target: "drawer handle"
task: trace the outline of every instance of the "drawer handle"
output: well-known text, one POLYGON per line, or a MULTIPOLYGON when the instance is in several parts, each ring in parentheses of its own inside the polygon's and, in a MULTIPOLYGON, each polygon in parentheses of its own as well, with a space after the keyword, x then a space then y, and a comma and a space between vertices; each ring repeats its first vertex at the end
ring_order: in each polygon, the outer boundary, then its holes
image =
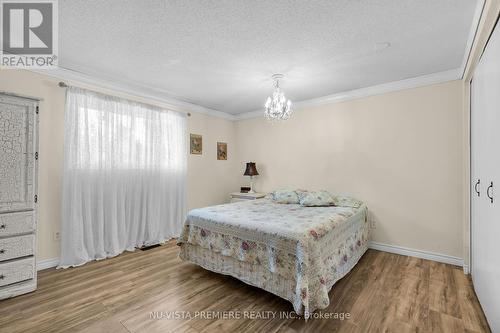
POLYGON ((489 198, 491 203, 493 203, 493 195, 490 195, 490 188, 492 191, 493 187, 493 182, 491 182, 487 189, 486 193, 488 197, 489 198))
POLYGON ((0 229, 6 229, 6 224, 4 223, 0 225, 0 229))

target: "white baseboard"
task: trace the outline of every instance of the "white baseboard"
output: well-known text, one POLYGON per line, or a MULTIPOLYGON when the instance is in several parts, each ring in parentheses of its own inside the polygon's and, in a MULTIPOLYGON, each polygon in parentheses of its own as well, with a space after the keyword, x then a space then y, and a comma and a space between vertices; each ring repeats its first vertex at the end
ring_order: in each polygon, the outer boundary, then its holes
POLYGON ((50 268, 55 267, 59 264, 59 258, 51 258, 49 259, 41 260, 37 262, 37 271, 38 271, 50 268))
MULTIPOLYGON (((464 273, 467 274, 469 273, 469 269, 467 265, 464 265, 462 258, 426 251, 419 250, 376 242, 370 241, 369 248, 385 252, 414 257, 450 264, 458 266, 463 267, 464 273)), ((56 267, 59 263, 59 258, 52 258, 38 261, 37 266, 38 271, 49 268, 56 267)))
POLYGON ((464 267, 464 273, 465 269, 464 263, 462 258, 431 252, 414 249, 381 243, 370 241, 369 248, 381 251, 402 255, 420 258, 453 265, 464 267))

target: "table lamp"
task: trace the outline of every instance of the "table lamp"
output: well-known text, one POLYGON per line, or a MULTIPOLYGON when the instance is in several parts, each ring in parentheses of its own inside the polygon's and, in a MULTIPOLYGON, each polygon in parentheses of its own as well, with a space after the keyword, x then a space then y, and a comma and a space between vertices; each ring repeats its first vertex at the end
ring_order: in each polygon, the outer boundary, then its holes
POLYGON ((253 189, 253 176, 259 175, 258 171, 257 173, 256 164, 253 162, 250 162, 246 163, 246 169, 244 173, 245 176, 250 176, 250 189, 249 193, 255 193, 253 189))

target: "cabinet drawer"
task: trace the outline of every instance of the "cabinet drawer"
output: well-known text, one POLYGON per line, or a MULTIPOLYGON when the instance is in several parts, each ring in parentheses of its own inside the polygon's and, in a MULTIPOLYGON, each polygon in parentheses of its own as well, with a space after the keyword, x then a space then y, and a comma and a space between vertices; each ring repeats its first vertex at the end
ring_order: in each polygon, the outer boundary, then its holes
POLYGON ((0 287, 34 278, 34 257, 27 258, 8 262, 4 263, 0 263, 0 287))
POLYGON ((9 236, 20 234, 33 232, 35 227, 34 224, 34 214, 32 210, 28 212, 10 213, 0 214, 0 237, 9 236))
POLYGON ((31 255, 33 255, 34 251, 34 235, 27 235, 23 236, 18 236, 0 239, 0 261, 3 261, 21 257, 31 255))

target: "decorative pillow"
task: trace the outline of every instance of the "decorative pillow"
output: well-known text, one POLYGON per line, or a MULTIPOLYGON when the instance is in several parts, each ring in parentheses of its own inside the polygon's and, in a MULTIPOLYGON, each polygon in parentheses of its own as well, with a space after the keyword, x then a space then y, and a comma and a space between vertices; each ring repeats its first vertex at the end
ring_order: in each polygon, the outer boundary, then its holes
POLYGON ((283 189, 281 190, 276 190, 271 193, 271 199, 277 203, 286 204, 298 204, 300 201, 298 196, 296 192, 292 190, 283 189))
POLYGON ((334 205, 334 200, 330 194, 326 191, 315 191, 311 192, 307 192, 300 200, 300 204, 303 206, 311 207, 316 206, 330 206, 334 205))
POLYGON ((341 196, 335 195, 337 196, 333 196, 334 205, 337 206, 342 207, 346 207, 359 208, 362 204, 362 202, 354 198, 345 196, 341 196))
POLYGON ((309 193, 309 191, 304 189, 296 189, 295 191, 297 194, 299 198, 299 201, 309 193))

